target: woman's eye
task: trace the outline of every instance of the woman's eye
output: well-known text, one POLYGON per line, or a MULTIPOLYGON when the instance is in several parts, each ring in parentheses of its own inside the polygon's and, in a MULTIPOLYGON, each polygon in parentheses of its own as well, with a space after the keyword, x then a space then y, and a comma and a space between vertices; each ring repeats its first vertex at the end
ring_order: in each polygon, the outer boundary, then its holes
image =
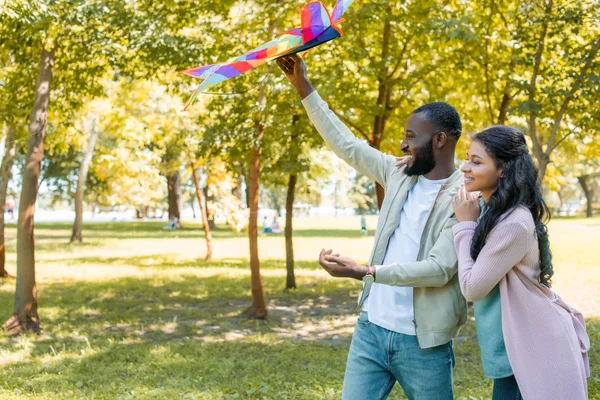
POLYGON ((475 161, 473 162, 475 165, 479 165, 481 163, 479 161, 475 161))

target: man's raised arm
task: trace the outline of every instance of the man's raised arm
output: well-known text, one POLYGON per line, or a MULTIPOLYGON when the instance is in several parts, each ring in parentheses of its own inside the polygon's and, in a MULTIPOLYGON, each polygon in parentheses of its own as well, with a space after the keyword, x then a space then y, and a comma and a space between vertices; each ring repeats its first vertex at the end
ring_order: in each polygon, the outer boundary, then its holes
POLYGON ((287 78, 295 87, 299 95, 311 121, 319 133, 328 145, 336 154, 359 172, 369 177, 385 187, 388 174, 394 166, 396 159, 392 156, 383 153, 357 138, 337 116, 329 108, 326 102, 322 100, 311 84, 306 75, 306 66, 303 60, 296 54, 278 59, 277 63, 284 72, 287 78))

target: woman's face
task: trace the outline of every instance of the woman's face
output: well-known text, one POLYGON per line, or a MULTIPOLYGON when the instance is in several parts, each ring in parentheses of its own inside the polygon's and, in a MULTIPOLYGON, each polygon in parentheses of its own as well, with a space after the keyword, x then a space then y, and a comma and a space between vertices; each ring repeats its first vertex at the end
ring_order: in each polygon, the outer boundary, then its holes
POLYGON ((498 186, 503 170, 496 167, 495 161, 487 152, 482 144, 477 141, 473 141, 467 153, 467 158, 461 169, 464 174, 464 181, 465 187, 468 192, 481 192, 484 197, 484 200, 489 201, 489 197, 494 193, 498 186))

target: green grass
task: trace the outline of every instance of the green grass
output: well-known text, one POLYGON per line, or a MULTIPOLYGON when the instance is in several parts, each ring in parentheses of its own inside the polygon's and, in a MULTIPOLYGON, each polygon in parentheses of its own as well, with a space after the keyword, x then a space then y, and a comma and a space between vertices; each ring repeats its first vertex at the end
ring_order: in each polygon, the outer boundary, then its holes
MULTIPOLYGON (((250 303, 248 248, 246 235, 222 229, 215 232, 215 262, 200 261, 205 249, 201 225, 189 221, 181 232, 161 231, 162 223, 129 223, 85 224, 83 245, 67 246, 71 224, 38 224, 36 228, 36 250, 40 313, 44 327, 42 334, 10 338, 0 334, 0 399, 236 399, 339 399, 348 348, 356 319, 355 298, 360 288, 359 282, 329 278, 315 262, 318 251, 325 246, 365 261, 374 238, 359 236, 359 218, 300 219, 294 222, 297 228, 295 244, 298 289, 285 292, 285 248, 282 236, 261 236, 260 243, 263 283, 270 313, 267 321, 248 320, 239 315, 250 303)), ((600 378, 596 360, 600 360, 600 275, 596 247, 600 240, 600 219, 586 220, 555 219, 550 228, 556 265, 555 289, 570 303, 584 312, 592 340, 590 398, 600 399, 600 378)), ((455 393, 458 399, 485 399, 491 397, 491 382, 483 377, 473 320, 468 321, 456 341, 455 393)), ((0 318, 7 318, 12 313, 14 282, 0 281, 0 318)), ((7 266, 14 273, 15 230, 7 229, 7 266)), ((397 385, 390 399, 405 398, 397 385)), ((375 218, 369 218, 369 227, 375 227, 375 218)))

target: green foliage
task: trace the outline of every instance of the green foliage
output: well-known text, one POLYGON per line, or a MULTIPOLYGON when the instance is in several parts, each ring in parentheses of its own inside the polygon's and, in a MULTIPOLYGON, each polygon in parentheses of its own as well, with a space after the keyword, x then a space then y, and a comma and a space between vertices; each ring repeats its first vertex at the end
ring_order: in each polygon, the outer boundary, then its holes
MULTIPOLYGON (((143 105, 145 117, 136 116, 136 102, 147 102, 142 93, 129 97, 129 108, 121 108, 120 122, 131 117, 152 130, 152 139, 137 128, 130 133, 133 142, 169 163, 162 163, 161 172, 178 168, 189 159, 201 164, 212 158, 222 158, 233 176, 247 175, 249 150, 256 145, 258 126, 266 130, 261 142, 263 183, 282 187, 291 173, 307 176, 299 181, 299 191, 311 181, 309 149, 322 146, 295 94, 276 66, 265 66, 215 87, 215 91, 227 96, 202 95, 185 118, 178 113, 182 99, 188 96, 197 82, 188 77, 176 77, 175 71, 225 59, 259 45, 276 34, 298 24, 297 1, 285 0, 275 2, 186 0, 162 2, 143 1, 89 2, 12 0, 5 3, 0 12, 0 101, 8 106, 0 110, 0 120, 15 120, 18 126, 26 126, 39 54, 42 46, 58 49, 50 112, 50 133, 47 140, 47 153, 58 158, 45 169, 64 175, 56 181, 59 194, 70 180, 68 169, 76 165, 76 155, 85 144, 85 135, 72 129, 83 113, 82 106, 96 97, 115 100, 109 89, 111 81, 129 80, 133 92, 148 89, 134 84, 141 79, 163 89, 152 100, 169 106, 143 105)), ((508 123, 524 126, 533 113, 537 132, 530 132, 535 157, 543 162, 547 157, 541 153, 547 149, 560 160, 584 153, 587 161, 596 153, 588 148, 600 121, 600 69, 597 53, 584 72, 583 68, 598 43, 598 2, 588 0, 578 3, 553 3, 549 13, 540 2, 446 2, 368 3, 355 2, 346 16, 343 38, 312 50, 307 58, 309 74, 319 91, 357 136, 392 154, 398 154, 404 124, 411 110, 428 101, 443 100, 454 104, 463 117, 465 136, 495 122, 504 110, 508 123), (538 69, 535 93, 530 97, 540 33, 545 23, 549 24, 538 69), (554 137, 552 132, 562 105, 568 100, 554 137), (377 128, 379 118, 384 121, 381 129, 377 128)), ((113 124, 106 127, 99 154, 108 149, 116 150, 112 129, 122 129, 113 124)), ((556 189, 556 175, 549 166, 547 183, 556 189)), ((458 154, 464 154, 469 138, 459 142, 458 154)), ((155 162, 144 153, 139 162, 155 162)), ((89 183, 98 182, 92 170, 89 183)))

